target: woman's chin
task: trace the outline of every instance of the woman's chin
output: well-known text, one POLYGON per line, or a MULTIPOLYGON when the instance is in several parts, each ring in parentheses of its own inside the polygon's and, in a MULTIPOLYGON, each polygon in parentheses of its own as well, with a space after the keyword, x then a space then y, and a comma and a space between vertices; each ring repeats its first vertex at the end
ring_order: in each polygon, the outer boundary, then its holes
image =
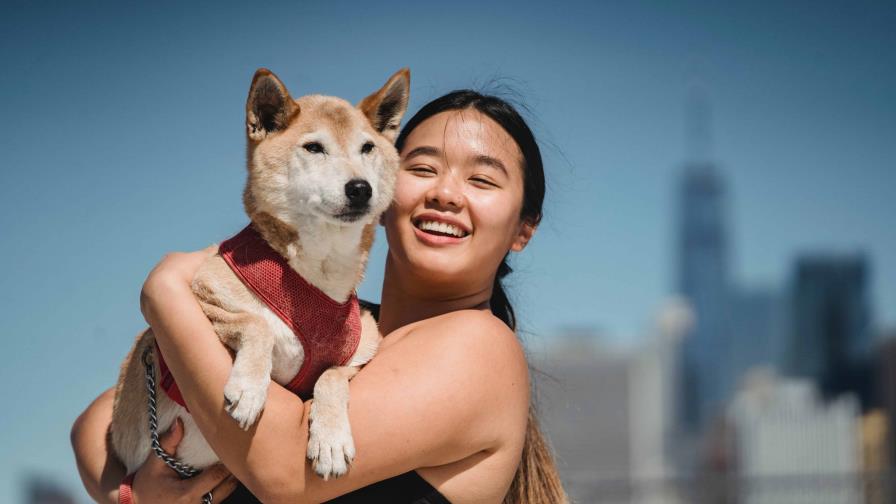
POLYGON ((459 261, 457 257, 445 257, 445 254, 434 253, 422 251, 423 253, 416 254, 411 260, 413 268, 419 277, 438 283, 457 283, 460 278, 465 284, 468 279, 470 269, 467 264, 459 261))

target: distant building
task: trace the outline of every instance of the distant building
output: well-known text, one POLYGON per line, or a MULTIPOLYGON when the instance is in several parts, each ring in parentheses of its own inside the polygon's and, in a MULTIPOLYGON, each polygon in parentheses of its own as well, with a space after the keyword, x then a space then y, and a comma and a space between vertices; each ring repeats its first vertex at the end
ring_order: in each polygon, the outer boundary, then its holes
MULTIPOLYGON (((688 156, 679 181, 677 200, 675 293, 685 298, 692 308, 696 322, 681 347, 679 362, 680 388, 677 427, 682 435, 696 437, 703 433, 707 425, 722 412, 737 378, 732 371, 732 363, 736 355, 733 351, 731 326, 732 306, 732 288, 730 279, 727 193, 725 181, 711 154, 711 109, 702 88, 694 86, 690 89, 686 108, 688 156)), ((694 465, 693 456, 690 461, 682 460, 685 465, 694 465)))
POLYGON ((678 235, 678 269, 677 292, 688 300, 693 307, 696 319, 695 326, 685 341, 681 355, 682 393, 681 423, 686 430, 697 431, 714 415, 721 411, 731 381, 723 361, 730 347, 729 315, 730 295, 728 266, 729 256, 726 220, 725 185, 716 167, 710 162, 697 162, 686 165, 680 187, 678 235))
MULTIPOLYGON (((684 297, 692 307, 696 324, 685 339, 680 353, 678 425, 680 435, 697 440, 718 430, 719 421, 741 378, 750 369, 757 366, 780 365, 784 351, 781 342, 785 329, 786 310, 783 296, 773 289, 743 288, 733 281, 730 271, 731 249, 728 225, 728 197, 725 179, 711 155, 711 110, 702 90, 695 86, 691 91, 687 107, 688 157, 679 181, 676 244, 676 293, 684 297)), ((703 462, 692 457, 685 457, 679 462, 694 469, 703 462)))
POLYGON ((896 462, 896 328, 888 333, 884 334, 876 351, 877 369, 876 379, 878 384, 877 388, 880 405, 884 413, 887 426, 887 458, 892 469, 896 462))
POLYGON ((625 352, 613 348, 603 342, 598 334, 579 329, 564 332, 551 339, 548 349, 532 358, 537 388, 537 402, 543 428, 554 447, 561 476, 572 499, 576 502, 628 503, 630 465, 629 432, 631 421, 629 410, 630 387, 628 370, 629 358, 625 352))
POLYGON ((736 458, 735 466, 739 473, 741 484, 739 491, 743 504, 784 502, 799 504, 859 504, 865 502, 860 477, 863 468, 860 439, 861 426, 859 402, 853 394, 844 394, 831 401, 823 401, 811 380, 780 379, 767 372, 753 372, 728 409, 728 424, 732 426, 736 458))
POLYGON ((735 391, 741 378, 751 369, 757 367, 772 367, 779 368, 783 359, 787 314, 785 297, 776 290, 765 288, 746 288, 735 285, 730 295, 729 322, 730 336, 727 357, 727 369, 733 381, 727 385, 731 394, 735 391))
POLYGON ((680 389, 677 385, 679 353, 683 338, 693 326, 693 312, 682 298, 671 298, 663 305, 656 317, 654 326, 641 347, 624 349, 610 345, 596 331, 579 328, 565 330, 551 339, 545 349, 532 357, 532 365, 536 369, 537 401, 543 428, 554 448, 561 476, 574 502, 600 502, 604 504, 676 504, 680 476, 675 450, 679 448, 676 415, 680 389))
POLYGON ((654 334, 650 335, 644 345, 633 352, 629 369, 630 397, 629 401, 631 478, 632 484, 631 504, 672 504, 681 501, 677 487, 673 484, 682 474, 676 463, 681 458, 678 452, 681 448, 680 435, 676 427, 676 413, 680 405, 679 399, 680 389, 677 382, 680 375, 678 358, 683 339, 693 326, 693 314, 689 305, 681 300, 673 298, 665 304, 659 313, 654 334))
POLYGON ((866 497, 866 504, 887 504, 892 501, 889 497, 891 492, 890 475, 890 457, 888 439, 890 435, 887 415, 883 410, 875 409, 864 415, 861 420, 862 470, 864 477, 864 490, 866 497))
POLYGON ((812 255, 799 258, 793 273, 791 291, 791 328, 785 371, 790 376, 810 379, 827 399, 845 392, 855 392, 867 407, 872 398, 870 378, 873 374, 871 359, 872 338, 870 304, 868 298, 869 269, 865 256, 858 255, 812 255))
POLYGON ((52 481, 44 477, 38 476, 30 476, 25 481, 25 504, 75 504, 76 500, 70 493, 52 481))

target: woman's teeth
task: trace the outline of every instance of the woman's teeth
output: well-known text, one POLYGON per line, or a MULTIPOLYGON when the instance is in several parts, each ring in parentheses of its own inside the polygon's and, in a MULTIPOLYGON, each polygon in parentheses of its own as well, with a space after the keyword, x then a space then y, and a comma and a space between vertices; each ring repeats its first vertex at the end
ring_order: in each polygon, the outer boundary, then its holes
POLYGON ((430 221, 421 221, 417 223, 417 227, 422 230, 461 238, 467 235, 468 233, 453 225, 442 222, 430 221))

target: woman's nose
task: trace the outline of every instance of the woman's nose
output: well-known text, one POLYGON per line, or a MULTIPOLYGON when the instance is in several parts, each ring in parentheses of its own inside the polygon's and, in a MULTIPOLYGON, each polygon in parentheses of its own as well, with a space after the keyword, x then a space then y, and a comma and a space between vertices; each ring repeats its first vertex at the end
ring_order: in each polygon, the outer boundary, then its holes
POLYGON ((436 179, 434 185, 430 190, 427 196, 428 200, 436 202, 445 207, 452 206, 458 208, 463 207, 464 198, 462 186, 456 176, 449 174, 444 174, 436 179))

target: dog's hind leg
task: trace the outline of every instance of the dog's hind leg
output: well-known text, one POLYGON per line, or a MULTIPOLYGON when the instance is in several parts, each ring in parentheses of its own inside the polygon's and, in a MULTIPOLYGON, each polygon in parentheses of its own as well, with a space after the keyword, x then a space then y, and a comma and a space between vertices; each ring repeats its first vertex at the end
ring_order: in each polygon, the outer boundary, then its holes
MULTIPOLYGON (((141 357, 145 350, 152 347, 154 340, 151 330, 147 329, 136 338, 134 345, 123 363, 115 395, 109 440, 115 453, 124 464, 129 474, 139 468, 150 453, 149 429, 148 424, 147 387, 145 375, 145 367, 141 357)), ((156 364, 156 372, 158 377, 158 368, 156 364)))
POLYGON ((234 313, 212 304, 200 300, 204 312, 212 322, 220 339, 236 352, 233 368, 224 389, 227 411, 245 431, 254 424, 264 406, 271 377, 274 340, 265 320, 260 316, 246 312, 234 313))

